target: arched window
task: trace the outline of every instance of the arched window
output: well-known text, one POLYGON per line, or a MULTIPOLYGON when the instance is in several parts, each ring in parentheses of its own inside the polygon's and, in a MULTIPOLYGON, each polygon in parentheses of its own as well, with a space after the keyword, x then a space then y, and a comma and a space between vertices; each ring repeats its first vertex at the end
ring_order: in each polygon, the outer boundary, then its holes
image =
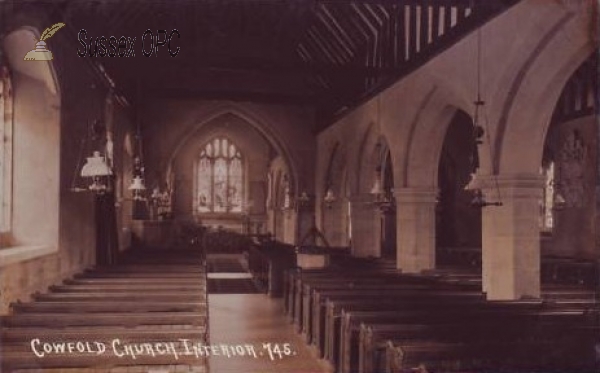
POLYGON ((540 212, 540 227, 542 231, 551 232, 554 226, 554 220, 553 213, 555 193, 555 166, 554 162, 550 162, 543 167, 542 168, 542 172, 545 181, 540 212))
POLYGON ((197 211, 201 213, 242 213, 243 189, 243 159, 239 150, 232 142, 225 138, 216 138, 206 144, 201 152, 197 165, 197 211))
POLYGON ((9 69, 7 65, 0 60, 0 234, 8 232, 10 228, 11 194, 11 173, 12 161, 11 157, 12 151, 12 134, 13 112, 13 95, 9 69))

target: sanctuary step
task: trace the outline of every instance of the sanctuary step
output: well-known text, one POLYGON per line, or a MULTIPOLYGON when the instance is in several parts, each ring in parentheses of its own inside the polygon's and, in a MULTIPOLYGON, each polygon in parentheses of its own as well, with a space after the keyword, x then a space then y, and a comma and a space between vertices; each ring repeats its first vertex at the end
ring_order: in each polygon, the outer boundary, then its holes
POLYGON ((31 302, 11 304, 12 314, 1 318, 0 340, 2 347, 0 351, 2 372, 91 372, 144 371, 208 372, 208 358, 193 347, 208 344, 207 316, 208 317, 206 268, 203 254, 196 251, 184 250, 157 251, 150 252, 130 252, 115 265, 92 268, 49 288, 47 293, 33 295, 31 302))
POLYGON ((246 259, 240 254, 207 254, 207 288, 209 294, 255 294, 262 293, 257 281, 247 269, 246 259))

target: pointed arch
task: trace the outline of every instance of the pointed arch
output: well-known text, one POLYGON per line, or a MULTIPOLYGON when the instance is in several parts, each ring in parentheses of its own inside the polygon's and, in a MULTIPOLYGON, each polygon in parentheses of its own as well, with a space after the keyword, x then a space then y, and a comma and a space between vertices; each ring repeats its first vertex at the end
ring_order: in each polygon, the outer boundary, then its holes
POLYGON ((206 110, 192 119, 192 123, 182 126, 187 129, 179 135, 162 169, 165 170, 171 167, 174 160, 185 145, 197 132, 210 123, 226 115, 231 115, 245 122, 263 136, 267 141, 284 160, 287 165, 289 170, 290 184, 295 191, 299 190, 298 179, 298 170, 297 163, 294 159, 291 152, 279 134, 275 130, 276 127, 271 121, 256 113, 241 107, 232 103, 220 103, 211 106, 206 110))

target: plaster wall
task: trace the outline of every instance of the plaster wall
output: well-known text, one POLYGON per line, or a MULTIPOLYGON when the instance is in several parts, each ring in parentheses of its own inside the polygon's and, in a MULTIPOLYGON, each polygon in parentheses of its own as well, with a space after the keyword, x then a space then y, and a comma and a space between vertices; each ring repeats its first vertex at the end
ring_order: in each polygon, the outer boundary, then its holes
MULTIPOLYGON (((10 302, 27 300, 32 293, 45 291, 48 287, 95 263, 95 229, 93 196, 87 192, 75 193, 71 191, 77 167, 81 167, 79 156, 82 140, 86 138, 89 124, 95 119, 106 120, 103 113, 107 90, 88 62, 78 57, 67 32, 61 31, 48 44, 54 55, 54 61, 47 64, 48 72, 40 76, 32 73, 46 62, 22 62, 23 55, 29 48, 20 43, 18 48, 7 46, 15 96, 13 154, 12 239, 8 247, 0 248, 0 314, 8 314, 10 302)), ((14 14, 6 26, 8 33, 25 30, 39 36, 37 30, 44 29, 50 22, 43 14, 14 14)), ((122 137, 128 122, 123 108, 115 111, 118 126, 115 130, 115 143, 123 144, 122 137)), ((120 174, 122 146, 115 146, 116 173, 120 174)))

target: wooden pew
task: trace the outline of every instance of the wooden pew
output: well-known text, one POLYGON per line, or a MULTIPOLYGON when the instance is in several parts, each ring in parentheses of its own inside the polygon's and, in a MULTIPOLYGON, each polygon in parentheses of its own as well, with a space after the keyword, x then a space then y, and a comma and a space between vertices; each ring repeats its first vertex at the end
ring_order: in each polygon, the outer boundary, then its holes
POLYGON ((130 291, 128 292, 72 292, 56 293, 38 294, 33 296, 33 299, 39 302, 73 302, 96 301, 109 302, 132 301, 174 302, 192 302, 204 298, 205 296, 204 292, 191 291, 167 292, 138 292, 130 291))
POLYGON ((429 312, 434 313, 442 307, 445 311, 449 309, 462 310, 467 313, 477 310, 487 310, 487 312, 528 313, 546 313, 559 312, 573 315, 582 314, 586 317, 590 317, 590 311, 595 302, 584 302, 569 300, 548 302, 539 300, 515 301, 491 301, 478 302, 477 300, 471 301, 448 302, 443 304, 435 301, 429 308, 426 303, 409 305, 403 302, 371 304, 355 300, 353 301, 328 301, 327 308, 327 324, 332 325, 329 330, 334 329, 334 334, 328 334, 327 341, 332 347, 328 349, 335 351, 336 343, 335 337, 339 334, 339 340, 348 345, 339 347, 340 351, 340 357, 344 356, 344 352, 350 349, 349 344, 357 341, 356 333, 350 335, 348 323, 341 325, 346 320, 343 316, 347 313, 358 312, 385 313, 389 314, 416 311, 423 312, 430 308, 429 312))
POLYGON ((590 372, 597 371, 598 367, 593 341, 582 344, 582 340, 575 338, 566 338, 562 340, 513 341, 507 342, 482 341, 475 346, 464 343, 451 342, 391 340, 386 341, 385 351, 381 359, 377 358, 374 371, 389 373, 401 373, 414 370, 429 371, 500 371, 553 372, 590 372))
POLYGON ((83 272, 125 273, 137 272, 166 273, 197 273, 202 274, 207 271, 200 265, 183 265, 161 264, 118 264, 111 266, 99 266, 87 269, 83 272))
MULTIPOLYGON (((541 340, 551 341, 570 334, 577 337, 573 340, 594 340, 600 331, 599 327, 575 326, 567 322, 563 323, 550 321, 537 322, 533 323, 525 319, 506 322, 495 320, 477 321, 468 323, 426 324, 361 325, 359 356, 359 373, 376 373, 377 351, 381 351, 385 346, 386 341, 390 339, 401 341, 414 341, 423 340, 441 342, 455 342, 464 343, 471 351, 490 340, 508 346, 519 341, 528 341, 533 346, 541 340)), ((483 351, 490 351, 488 348, 483 351)))
MULTIPOLYGON (((9 352, 3 353, 3 359, 0 368, 4 372, 11 372, 25 369, 37 372, 41 369, 53 369, 49 372, 68 372, 68 369, 83 369, 91 367, 101 367, 118 368, 127 369, 124 367, 151 367, 156 366, 162 368, 166 366, 175 368, 177 366, 196 366, 200 365, 207 366, 208 359, 205 357, 197 357, 193 354, 190 355, 180 354, 176 360, 172 355, 138 356, 134 359, 127 356, 125 358, 117 356, 109 349, 106 353, 101 355, 79 354, 73 354, 68 356, 58 355, 50 355, 46 356, 42 359, 33 359, 31 352, 9 352)), ((73 370, 74 373, 79 370, 73 370)))
POLYGON ((367 270, 361 271, 345 272, 337 273, 334 278, 332 273, 320 273, 296 278, 296 284, 293 288, 293 296, 291 317, 293 322, 299 325, 302 321, 303 301, 304 298, 312 296, 311 289, 316 289, 322 286, 334 288, 353 288, 367 283, 376 284, 385 284, 398 283, 419 285, 434 284, 436 281, 430 278, 417 275, 401 275, 394 271, 389 273, 385 272, 378 273, 367 270))
POLYGON ((504 322, 508 320, 526 320, 533 322, 548 320, 573 323, 589 321, 589 316, 583 310, 561 310, 545 311, 529 310, 517 307, 510 308, 508 303, 502 307, 493 308, 485 304, 453 307, 444 307, 444 311, 440 312, 439 307, 409 309, 400 311, 368 312, 343 312, 339 340, 339 345, 333 346, 339 348, 338 359, 334 361, 335 365, 340 367, 340 372, 350 372, 358 370, 359 335, 361 324, 371 325, 397 323, 402 324, 421 323, 425 322, 435 324, 453 322, 466 324, 473 322, 498 319, 504 322))
POLYGON ((155 283, 150 286, 144 283, 138 283, 94 284, 89 285, 85 284, 75 285, 58 285, 50 286, 49 289, 52 293, 72 293, 85 292, 89 293, 94 292, 140 292, 144 293, 151 292, 161 292, 165 291, 170 292, 189 291, 198 292, 203 295, 206 291, 206 284, 203 282, 199 284, 157 284, 155 283))
POLYGON ((163 302, 141 301, 124 301, 107 303, 102 301, 94 302, 76 301, 67 303, 62 301, 58 302, 49 301, 47 302, 17 303, 11 305, 14 312, 75 313, 134 312, 138 313, 149 312, 206 312, 207 308, 207 304, 203 301, 187 302, 163 302))
POLYGON ((406 304, 407 306, 421 302, 430 303, 435 302, 464 301, 469 299, 477 301, 482 301, 481 294, 471 293, 443 291, 437 292, 433 290, 429 292, 419 291, 409 291, 403 292, 399 290, 384 291, 376 293, 369 291, 360 292, 314 293, 312 318, 313 332, 313 336, 312 341, 323 356, 329 356, 329 350, 325 350, 326 335, 331 335, 332 331, 326 330, 327 324, 325 318, 327 301, 331 300, 335 301, 356 300, 360 302, 378 304, 384 306, 387 304, 406 304))
POLYGON ((302 296, 300 306, 300 311, 297 318, 296 323, 300 332, 306 336, 307 342, 310 342, 312 331, 311 319, 311 314, 313 307, 313 300, 315 292, 359 291, 372 291, 395 290, 428 291, 433 288, 431 285, 415 283, 415 284, 405 282, 400 279, 384 279, 377 278, 373 279, 366 279, 363 281, 351 281, 343 280, 340 282, 335 281, 329 282, 320 282, 318 283, 310 282, 303 284, 302 296))
POLYGON ((91 285, 98 284, 102 285, 107 284, 139 284, 151 286, 166 284, 171 285, 197 285, 207 283, 205 278, 192 279, 178 278, 123 278, 119 277, 115 278, 86 278, 76 277, 78 278, 64 280, 63 283, 67 285, 74 285, 87 284, 91 285))
POLYGON ((196 312, 151 312, 140 314, 128 312, 120 313, 112 312, 108 313, 86 313, 82 314, 64 313, 58 313, 52 314, 50 318, 47 313, 22 313, 1 317, 0 324, 4 327, 49 328, 67 328, 73 326, 116 326, 131 327, 147 325, 179 325, 206 326, 207 315, 202 315, 196 312))
POLYGON ((109 278, 127 279, 131 278, 142 279, 182 279, 191 281, 205 278, 205 273, 183 272, 115 272, 93 271, 89 271, 84 273, 75 275, 74 278, 84 278, 88 279, 103 278, 109 278))
POLYGON ((28 345, 32 339, 39 338, 45 341, 88 341, 109 342, 116 338, 129 342, 154 342, 177 341, 180 339, 203 340, 206 334, 206 327, 190 327, 179 329, 170 329, 166 328, 162 329, 154 327, 150 328, 141 327, 137 328, 113 327, 99 326, 73 326, 67 329, 43 329, 43 335, 40 335, 40 329, 36 328, 4 328, 0 331, 0 335, 4 344, 17 343, 28 345))
POLYGON ((388 261, 370 260, 355 258, 347 258, 331 266, 323 269, 318 269, 302 270, 297 268, 288 270, 285 275, 286 283, 284 294, 286 315, 293 313, 295 309, 294 305, 295 301, 296 285, 302 283, 302 281, 312 278, 337 278, 353 276, 360 278, 367 278, 373 276, 400 274, 399 270, 395 268, 395 263, 388 261))
POLYGON ((176 250, 160 252, 144 252, 121 259, 116 266, 91 268, 65 281, 60 285, 50 287, 47 294, 34 294, 32 302, 11 304, 12 314, 1 318, 0 342, 2 346, 2 359, 0 368, 4 370, 50 368, 55 369, 104 368, 139 365, 165 365, 172 366, 183 364, 205 365, 207 361, 204 356, 181 355, 183 348, 178 346, 180 354, 177 358, 172 355, 140 356, 134 359, 116 356, 110 349, 100 356, 76 352, 69 354, 50 354, 42 359, 36 357, 31 349, 31 341, 36 338, 51 343, 94 341, 108 344, 117 338, 121 344, 147 344, 170 342, 180 345, 179 339, 187 339, 196 343, 207 343, 207 281, 202 255, 187 251, 176 250))

